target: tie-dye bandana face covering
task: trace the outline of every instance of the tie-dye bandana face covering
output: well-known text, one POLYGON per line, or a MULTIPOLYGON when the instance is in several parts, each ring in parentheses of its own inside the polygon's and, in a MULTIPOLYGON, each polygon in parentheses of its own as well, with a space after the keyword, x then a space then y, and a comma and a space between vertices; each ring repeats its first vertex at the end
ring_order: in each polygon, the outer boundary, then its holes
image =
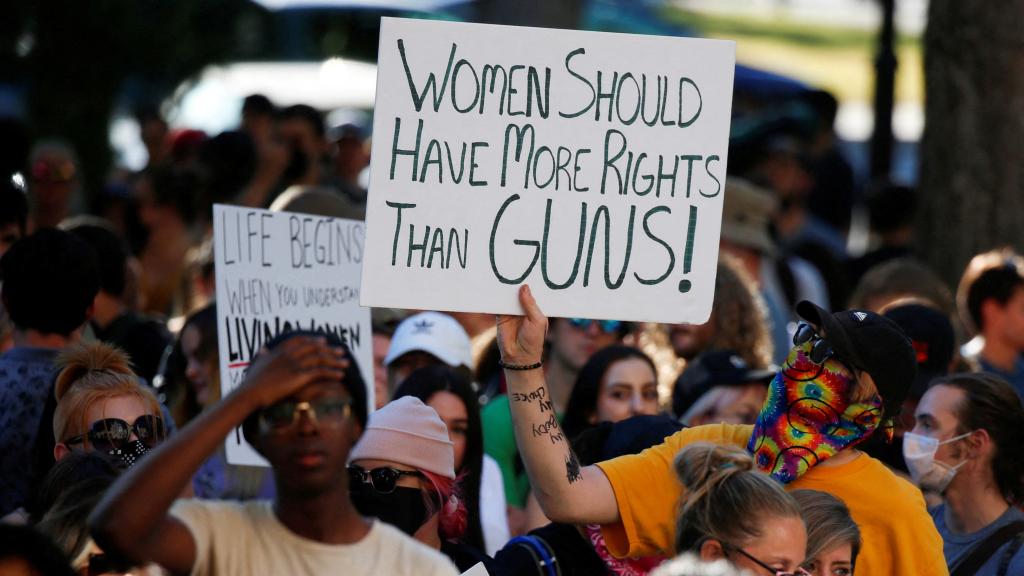
POLYGON ((852 447, 869 437, 879 425, 882 411, 882 400, 877 394, 866 402, 850 403, 848 398, 856 380, 853 372, 839 360, 831 357, 818 364, 811 360, 810 353, 815 340, 792 348, 785 364, 773 380, 747 448, 753 455, 758 468, 785 484, 798 478, 813 466, 833 456, 841 450, 852 447))

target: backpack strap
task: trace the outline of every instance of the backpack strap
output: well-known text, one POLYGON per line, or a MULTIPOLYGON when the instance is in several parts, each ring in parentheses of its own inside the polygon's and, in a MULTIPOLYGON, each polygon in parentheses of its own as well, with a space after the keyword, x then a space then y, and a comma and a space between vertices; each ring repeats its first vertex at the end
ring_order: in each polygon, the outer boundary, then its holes
POLYGON ((1024 521, 1018 520, 1005 525, 1000 528, 970 549, 967 555, 950 570, 950 576, 972 576, 990 559, 999 548, 1024 531, 1024 521))
POLYGON ((1017 533, 1017 535, 1008 547, 1004 553, 997 571, 997 576, 1006 576, 1010 563, 1021 547, 1024 542, 1024 532, 1017 533))

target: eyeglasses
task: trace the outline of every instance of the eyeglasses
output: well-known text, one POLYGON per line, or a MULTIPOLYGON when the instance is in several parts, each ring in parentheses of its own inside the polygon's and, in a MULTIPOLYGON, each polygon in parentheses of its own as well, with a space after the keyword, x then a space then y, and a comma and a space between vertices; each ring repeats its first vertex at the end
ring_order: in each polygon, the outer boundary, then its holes
POLYGON ((738 552, 759 566, 769 571, 774 576, 811 576, 811 574, 801 567, 797 567, 794 571, 786 571, 774 568, 745 551, 742 548, 723 544, 723 548, 727 552, 731 551, 738 552))
POLYGON ((90 444, 98 450, 107 451, 122 449, 130 443, 130 439, 133 433, 148 448, 153 448, 165 438, 165 428, 161 417, 153 415, 145 415, 140 417, 132 424, 118 418, 107 418, 94 422, 87 433, 69 438, 64 443, 70 445, 81 443, 87 438, 90 444))
POLYGON ((404 476, 423 477, 422 473, 418 471, 413 471, 401 470, 389 467, 381 467, 368 470, 356 465, 349 465, 348 470, 350 481, 350 488, 355 485, 369 483, 375 491, 381 494, 391 494, 396 488, 397 481, 404 476))
POLYGON ((603 332, 608 334, 618 332, 622 326, 622 322, 618 320, 594 320, 583 318, 569 318, 568 320, 571 325, 582 330, 587 330, 592 324, 597 323, 599 329, 603 332))
POLYGON ((305 413, 315 426, 337 426, 346 420, 351 414, 351 401, 343 398, 324 398, 316 400, 299 402, 288 401, 275 404, 261 411, 258 420, 261 433, 280 432, 299 422, 300 413, 305 413))

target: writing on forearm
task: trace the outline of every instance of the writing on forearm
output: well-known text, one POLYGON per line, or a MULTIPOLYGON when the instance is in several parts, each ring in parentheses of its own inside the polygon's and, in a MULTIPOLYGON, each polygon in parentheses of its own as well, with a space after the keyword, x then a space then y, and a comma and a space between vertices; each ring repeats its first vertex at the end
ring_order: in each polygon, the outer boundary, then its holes
MULTIPOLYGON (((509 397, 512 403, 522 406, 537 406, 537 412, 527 409, 527 413, 540 414, 540 421, 532 421, 536 416, 527 417, 532 438, 540 440, 543 445, 553 444, 567 444, 567 440, 560 426, 546 388, 543 384, 525 392, 517 392, 510 390, 509 397)), ((577 457, 568 445, 560 457, 565 466, 565 478, 570 486, 583 480, 582 468, 577 457)), ((558 460, 554 460, 548 471, 556 473, 558 460)), ((558 458, 553 453, 546 458, 558 458)))
POLYGON ((542 413, 553 411, 553 406, 550 400, 546 398, 547 395, 545 387, 540 387, 528 393, 519 393, 513 392, 511 397, 513 401, 531 404, 536 403, 542 413))
POLYGON ((552 413, 546 421, 538 424, 534 424, 532 428, 533 437, 538 438, 547 436, 553 444, 564 441, 564 437, 560 429, 555 415, 552 413))

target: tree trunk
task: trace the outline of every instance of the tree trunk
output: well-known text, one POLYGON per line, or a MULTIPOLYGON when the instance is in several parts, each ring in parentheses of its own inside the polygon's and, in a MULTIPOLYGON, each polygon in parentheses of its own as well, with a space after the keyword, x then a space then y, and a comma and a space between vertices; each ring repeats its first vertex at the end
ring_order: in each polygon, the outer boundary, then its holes
POLYGON ((1024 0, 1002 0, 998 2, 962 2, 958 0, 931 0, 925 37, 926 125, 921 144, 920 207, 918 243, 922 254, 941 276, 955 284, 967 262, 976 253, 1006 244, 1021 249, 1024 236, 1024 41, 1019 24, 1024 13, 1024 0))

